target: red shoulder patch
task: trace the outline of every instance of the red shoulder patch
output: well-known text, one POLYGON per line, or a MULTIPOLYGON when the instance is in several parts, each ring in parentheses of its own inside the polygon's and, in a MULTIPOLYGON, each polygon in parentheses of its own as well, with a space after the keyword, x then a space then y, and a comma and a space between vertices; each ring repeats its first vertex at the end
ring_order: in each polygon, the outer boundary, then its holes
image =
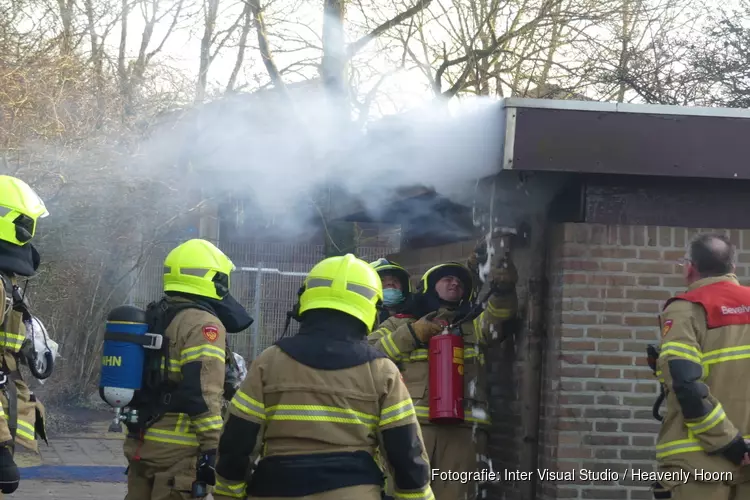
POLYGON ((209 342, 213 342, 217 340, 219 333, 218 327, 211 325, 207 325, 202 328, 202 334, 209 342))
POLYGON ((674 321, 670 319, 665 321, 662 328, 661 336, 664 337, 667 335, 671 328, 674 321))

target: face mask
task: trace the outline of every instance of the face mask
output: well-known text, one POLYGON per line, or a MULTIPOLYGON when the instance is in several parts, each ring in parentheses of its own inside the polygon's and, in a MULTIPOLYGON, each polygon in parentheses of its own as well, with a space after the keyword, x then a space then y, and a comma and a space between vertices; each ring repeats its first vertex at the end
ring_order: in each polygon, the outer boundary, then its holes
POLYGON ((388 288, 383 291, 384 297, 383 304, 387 307, 393 306, 401 303, 404 299, 403 293, 399 290, 394 288, 388 288))

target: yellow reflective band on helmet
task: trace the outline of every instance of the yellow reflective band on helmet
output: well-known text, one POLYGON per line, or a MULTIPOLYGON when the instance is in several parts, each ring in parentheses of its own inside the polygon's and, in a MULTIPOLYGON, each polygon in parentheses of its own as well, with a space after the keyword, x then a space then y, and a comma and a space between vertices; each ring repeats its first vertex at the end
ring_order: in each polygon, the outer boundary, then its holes
POLYGON ((245 492, 247 486, 245 482, 231 482, 217 478, 213 493, 216 495, 220 495, 235 498, 241 498, 243 499, 247 496, 245 492))
POLYGON ((217 282, 225 282, 227 293, 230 285, 229 277, 235 267, 231 260, 217 247, 209 241, 201 239, 191 239, 174 248, 166 257, 164 263, 164 291, 183 292, 216 299, 223 298, 218 293, 217 282), (217 279, 221 276, 225 279, 217 279))
POLYGON ((18 178, 6 175, 0 175, 0 240, 19 246, 26 244, 36 235, 37 219, 47 217, 49 213, 44 203, 37 193, 25 182, 18 178))
POLYGON ((215 416, 211 416, 198 419, 192 419, 191 424, 193 432, 204 432, 214 430, 220 430, 223 425, 223 419, 219 415, 215 416))
POLYGON ((419 492, 404 492, 397 490, 394 491, 394 499, 413 500, 436 500, 430 486, 429 485, 419 492))
POLYGON ((233 397, 230 404, 241 412, 265 421, 266 416, 264 404, 252 398, 241 390, 238 390, 233 397))
POLYGON ((370 428, 376 428, 379 418, 375 416, 354 410, 321 405, 277 405, 266 408, 266 420, 291 421, 329 422, 336 423, 364 425, 370 428))
POLYGON ((181 357, 180 362, 184 364, 195 361, 203 357, 218 359, 223 364, 225 363, 226 355, 226 351, 220 347, 208 344, 203 344, 201 345, 181 350, 181 357))
POLYGON ((351 254, 343 256, 333 257, 322 260, 310 270, 300 289, 301 293, 299 299, 299 314, 304 315, 307 311, 319 309, 334 310, 348 314, 362 321, 366 325, 368 335, 375 326, 378 313, 378 307, 383 301, 382 281, 376 271, 367 263, 351 254))
POLYGON ((387 425, 410 417, 416 414, 411 399, 407 399, 397 404, 388 407, 381 410, 380 420, 379 425, 382 427, 387 425))
POLYGON ((14 353, 18 352, 21 348, 24 341, 26 337, 23 335, 15 333, 4 332, 0 332, 0 347, 8 350, 14 353))
POLYGON ((16 434, 24 438, 29 441, 34 441, 36 432, 34 426, 24 421, 19 418, 17 421, 17 427, 16 434))
POLYGON ((185 433, 174 431, 170 431, 159 429, 155 429, 151 426, 146 432, 143 440, 148 441, 187 446, 199 446, 199 445, 196 435, 192 433, 185 433))
POLYGON ((723 407, 719 402, 710 413, 709 412, 706 416, 695 422, 690 422, 686 421, 685 423, 688 428, 695 436, 706 432, 710 430, 721 423, 726 417, 723 407))
POLYGON ((463 264, 456 262, 446 262, 448 263, 439 264, 427 270, 422 276, 420 280, 420 293, 427 293, 430 289, 430 278, 433 273, 441 269, 449 268, 453 268, 457 270, 456 278, 461 279, 464 290, 464 298, 469 301, 473 300, 475 295, 474 284, 471 271, 463 264))

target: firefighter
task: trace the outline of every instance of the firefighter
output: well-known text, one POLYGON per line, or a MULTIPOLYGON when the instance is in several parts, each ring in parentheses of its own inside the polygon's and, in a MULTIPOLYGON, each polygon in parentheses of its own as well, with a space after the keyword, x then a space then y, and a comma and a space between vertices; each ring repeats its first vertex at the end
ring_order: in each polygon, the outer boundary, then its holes
POLYGON ((397 368, 387 357, 363 342, 376 323, 378 310, 383 298, 381 282, 375 270, 364 261, 348 255, 324 259, 312 268, 299 291, 299 301, 292 315, 301 323, 297 336, 280 339, 252 362, 247 378, 233 398, 219 445, 215 500, 242 498, 329 500, 380 500, 384 477, 375 457, 379 447, 394 471, 396 499, 433 500, 429 479, 429 465, 411 399, 397 368), (263 454, 248 482, 247 475, 249 457, 258 440, 263 443, 263 454))
POLYGON ((742 436, 750 433, 750 396, 739 382, 750 369, 750 359, 744 354, 750 347, 750 289, 740 285, 735 274, 735 248, 725 235, 700 234, 690 243, 686 257, 681 262, 688 290, 667 301, 660 315, 661 341, 657 370, 666 394, 666 410, 657 440, 656 457, 659 472, 673 472, 651 486, 654 498, 676 500, 750 498, 750 483, 742 482, 748 471, 742 472, 741 464, 748 462, 748 448, 742 436), (731 474, 733 481, 707 481, 711 473, 725 473, 724 480, 731 474))
POLYGON ((150 325, 164 325, 163 332, 169 347, 163 363, 167 368, 168 377, 154 398, 147 398, 155 404, 137 409, 144 424, 129 427, 123 451, 128 461, 128 489, 126 500, 178 500, 203 495, 215 484, 214 468, 216 452, 222 425, 221 402, 225 387, 226 333, 240 332, 254 321, 229 292, 231 272, 235 266, 223 252, 206 240, 192 239, 178 246, 169 253, 164 262, 164 297, 158 302, 150 304, 147 310, 150 325))
POLYGON ((18 367, 22 360, 21 348, 25 338, 24 319, 29 319, 28 302, 24 296, 23 289, 19 287, 19 279, 34 276, 40 263, 40 255, 31 242, 36 233, 38 220, 49 215, 44 203, 30 186, 18 178, 2 175, 0 179, 0 283, 0 293, 2 333, 0 337, 0 354, 2 358, 2 367, 0 371, 0 416, 0 495, 13 493, 18 486, 20 478, 13 456, 16 443, 37 452, 36 433, 45 438, 44 425, 44 408, 31 392, 21 376, 18 367))
MULTIPOLYGON (((419 319, 414 315, 412 297, 413 289, 408 271, 397 263, 384 258, 381 258, 369 264, 378 272, 381 279, 384 298, 383 302, 384 308, 380 311, 378 321, 379 325, 372 335, 379 337, 395 330, 400 326, 413 322, 419 319)), ((380 462, 386 476, 384 489, 387 499, 392 497, 394 492, 392 474, 387 468, 387 461, 379 457, 380 462)), ((393 356, 391 358, 400 367, 400 360, 393 356)))
MULTIPOLYGON (((419 320, 401 326, 391 332, 379 331, 370 336, 369 343, 386 354, 393 360, 401 363, 403 377, 414 403, 424 437, 432 469, 443 471, 471 471, 490 467, 482 464, 487 458, 487 431, 490 424, 483 347, 502 330, 503 323, 515 316, 517 307, 515 287, 518 275, 509 257, 492 270, 491 281, 492 291, 487 306, 480 314, 461 324, 459 328, 464 340, 465 423, 452 425, 434 425, 429 422, 429 387, 428 342, 432 336, 442 333, 445 328, 437 322, 452 323, 460 318, 469 316, 475 291, 471 270, 459 262, 450 262, 438 265, 428 270, 422 277, 416 292, 417 296, 419 320)), ((478 486, 459 481, 441 481, 436 479, 432 484, 436 500, 473 500, 479 497, 478 486)))

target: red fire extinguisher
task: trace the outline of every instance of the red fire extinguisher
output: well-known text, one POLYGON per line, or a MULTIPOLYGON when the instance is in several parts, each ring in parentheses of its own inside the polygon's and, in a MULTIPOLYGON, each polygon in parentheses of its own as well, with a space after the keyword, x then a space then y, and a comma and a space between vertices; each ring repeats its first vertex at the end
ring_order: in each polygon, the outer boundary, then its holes
POLYGON ((429 344, 429 418, 431 422, 445 424, 454 424, 464 422, 463 400, 464 396, 464 343, 460 328, 456 328, 456 333, 445 333, 431 337, 429 344))

